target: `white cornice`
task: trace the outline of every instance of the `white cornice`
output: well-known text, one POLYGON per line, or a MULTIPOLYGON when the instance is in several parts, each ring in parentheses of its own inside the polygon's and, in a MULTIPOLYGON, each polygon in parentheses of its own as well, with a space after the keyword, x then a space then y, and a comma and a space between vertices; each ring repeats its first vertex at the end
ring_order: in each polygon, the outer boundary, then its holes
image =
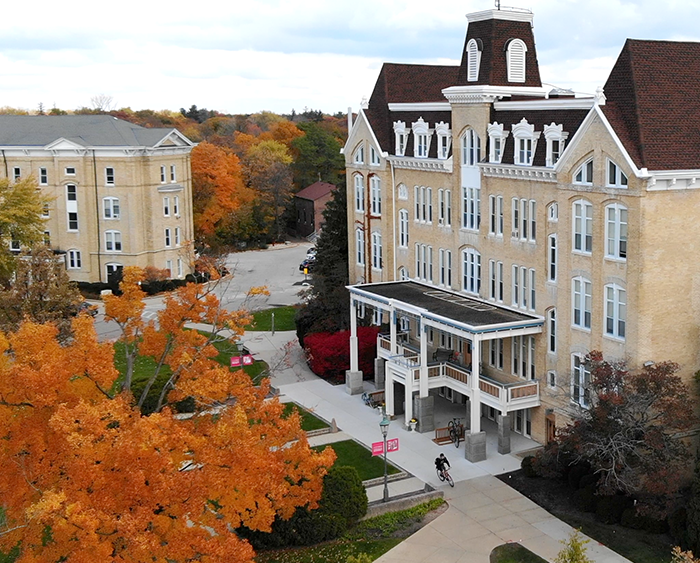
POLYGON ((468 22, 484 21, 493 19, 511 21, 520 21, 532 23, 533 19, 533 13, 528 10, 487 10, 479 12, 473 13, 466 15, 468 22))
POLYGON ((493 104, 496 111, 522 111, 555 110, 590 110, 593 106, 595 102, 595 97, 588 97, 584 98, 547 99, 541 100, 519 101, 498 101, 493 104))
POLYGON ((77 146, 71 147, 66 145, 49 149, 42 147, 20 147, 14 146, 0 147, 7 158, 18 157, 44 158, 63 157, 83 157, 94 154, 98 158, 123 158, 180 154, 190 154, 193 146, 169 146, 156 148, 150 147, 82 147, 77 146))
POLYGON ((540 167, 532 167, 509 165, 490 163, 484 163, 478 165, 484 176, 497 177, 513 178, 533 180, 549 182, 557 182, 557 175, 554 170, 540 167))
POLYGON ((448 112, 452 110, 449 102, 427 102, 425 103, 388 103, 388 110, 398 112, 419 111, 444 111, 448 112))
POLYGON ((443 94, 451 104, 463 104, 492 103, 504 97, 510 97, 515 95, 524 96, 535 96, 545 98, 548 89, 541 87, 473 85, 471 86, 453 86, 442 90, 443 94))
POLYGON ((430 158, 419 158, 394 156, 390 156, 386 158, 393 163, 395 168, 419 170, 451 173, 453 170, 453 161, 452 157, 446 160, 430 158))
POLYGON ((666 191, 679 190, 700 189, 700 169, 690 170, 656 171, 648 172, 644 169, 641 170, 648 173, 647 191, 666 191))

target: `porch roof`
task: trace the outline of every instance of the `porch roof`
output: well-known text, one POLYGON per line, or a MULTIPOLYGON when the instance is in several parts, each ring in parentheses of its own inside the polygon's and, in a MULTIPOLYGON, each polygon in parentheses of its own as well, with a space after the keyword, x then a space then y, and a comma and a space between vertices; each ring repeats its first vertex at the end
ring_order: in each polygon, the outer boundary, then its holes
POLYGON ((414 281, 401 281, 359 285, 347 287, 351 294, 369 302, 374 301, 387 305, 392 309, 402 310, 439 323, 450 324, 472 333, 481 333, 522 328, 542 327, 545 321, 542 317, 502 307, 494 303, 414 281))

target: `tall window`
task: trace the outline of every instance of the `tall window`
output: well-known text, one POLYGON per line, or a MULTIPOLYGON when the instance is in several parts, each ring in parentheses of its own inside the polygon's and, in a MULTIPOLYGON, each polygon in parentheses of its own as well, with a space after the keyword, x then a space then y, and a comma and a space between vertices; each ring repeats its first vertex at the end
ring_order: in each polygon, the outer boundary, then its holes
POLYGON ((592 233, 593 207, 591 203, 583 200, 579 200, 573 203, 573 214, 574 218, 573 229, 573 250, 586 253, 591 253, 592 249, 592 233))
POLYGON ((179 217, 180 213, 179 212, 179 196, 174 196, 173 199, 173 204, 172 208, 173 214, 174 216, 179 217))
POLYGON ((105 232, 105 248, 107 252, 122 252, 122 244, 121 235, 120 231, 113 230, 109 230, 105 232))
POLYGON ((170 181, 173 183, 177 182, 176 181, 176 166, 174 165, 170 165, 170 181))
POLYGON ((494 339, 489 341, 489 364, 497 369, 502 370, 503 368, 503 339, 494 339))
POLYGON ((446 189, 440 189, 438 192, 438 225, 451 226, 451 191, 446 189))
POLYGON ((548 258, 547 277, 548 281, 556 281, 557 275, 557 237, 554 233, 548 237, 548 258))
POLYGON ((626 290, 615 284, 605 285, 605 334, 614 337, 624 339, 626 331, 626 290))
POLYGON ((39 169, 39 181, 40 185, 47 185, 48 183, 48 169, 43 167, 39 169))
POLYGON ((181 244, 181 229, 180 227, 176 227, 174 233, 175 231, 175 246, 180 246, 181 244))
POLYGON ((103 215, 105 219, 120 219, 120 212, 119 199, 115 197, 107 197, 103 199, 103 215))
POLYGON ((535 243, 536 237, 536 200, 531 200, 521 199, 519 203, 519 213, 517 207, 517 198, 513 199, 513 219, 514 223, 513 236, 522 240, 528 240, 535 243), (517 223, 519 217, 520 224, 517 223))
POLYGON ((476 187, 462 187, 462 228, 473 230, 478 230, 480 225, 480 188, 476 187))
POLYGON ((538 138, 539 139, 541 132, 534 132, 534 124, 530 124, 524 117, 519 123, 512 125, 512 129, 514 140, 514 164, 528 166, 532 165, 534 155, 536 148, 538 138))
POLYGON ((81 269, 81 251, 74 249, 72 249, 67 251, 67 269, 81 269))
POLYGON ((501 163, 505 141, 510 132, 504 130, 504 126, 495 121, 487 127, 487 131, 490 139, 489 162, 494 163, 501 163))
POLYGON ((408 246, 409 239, 408 226, 408 211, 402 208, 399 212, 399 246, 405 248, 408 246))
POLYGON ((412 128, 414 136, 414 157, 419 158, 427 158, 429 153, 430 145, 431 131, 428 126, 421 116, 416 122, 412 123, 412 128))
POLYGON ((504 288, 503 273, 504 273, 503 262, 499 261, 489 260, 489 279, 490 283, 489 290, 489 298, 501 302, 503 301, 504 288))
POLYGON ((166 167, 165 165, 161 165, 160 168, 160 182, 162 183, 166 183, 166 167))
POLYGON ((169 196, 165 196, 164 198, 163 196, 163 213, 165 217, 169 217, 170 215, 170 198, 169 196))
POLYGON ((439 282, 441 286, 450 287, 452 286, 452 254, 450 250, 440 249, 439 252, 439 266, 440 274, 439 282))
POLYGON ((68 231, 75 231, 79 230, 78 212, 67 212, 68 222, 68 231))
POLYGON ((593 159, 589 159, 589 160, 582 164, 577 170, 574 174, 574 183, 587 185, 591 185, 593 181, 593 159))
POLYGON ((533 380, 536 378, 535 359, 535 340, 533 336, 516 336, 511 339, 512 347, 511 353, 512 363, 512 374, 525 379, 533 380))
POLYGON ((365 265, 365 240, 364 231, 359 227, 356 231, 356 257, 358 265, 365 265))
POLYGON ((364 180, 362 175, 356 174, 354 177, 354 184, 355 206, 355 211, 362 213, 365 211, 364 184, 364 180))
POLYGON ((543 129, 546 141, 546 166, 553 167, 558 161, 564 148, 565 141, 568 137, 568 133, 563 131, 563 125, 551 123, 550 125, 544 125, 543 129))
POLYGON ((416 221, 431 223, 433 218, 432 197, 432 187, 416 186, 414 189, 415 209, 416 215, 416 221))
POLYGON ((463 278, 462 289, 467 292, 478 295, 480 290, 481 274, 481 256, 475 249, 469 248, 462 252, 463 262, 463 278))
POLYGON ((626 259, 627 253, 627 219, 628 213, 627 208, 617 203, 606 206, 606 257, 617 259, 626 259))
POLYGON ((503 196, 490 195, 489 198, 489 214, 490 218, 489 225, 489 233, 498 236, 503 236, 503 196))
POLYGON ((571 389, 573 402, 585 408, 590 407, 590 372, 584 361, 583 357, 577 353, 572 356, 572 382, 571 389))
POLYGON ((404 156, 406 147, 407 136, 406 123, 402 121, 394 122, 393 126, 395 134, 395 154, 398 156, 404 156))
POLYGON ((606 185, 610 187, 627 188, 628 184, 628 179, 625 173, 621 170, 619 166, 609 159, 607 162, 607 180, 606 185))
POLYGON ((557 329, 556 309, 553 308, 548 311, 547 316, 548 340, 548 353, 556 353, 557 329))
POLYGON ((507 45, 507 65, 508 81, 511 82, 521 83, 525 82, 526 76, 526 59, 525 59, 527 48, 524 42, 519 39, 511 39, 507 45))
POLYGON ((579 328, 587 329, 591 329, 591 282, 582 277, 577 277, 572 280, 572 302, 573 308, 572 325, 579 328))
POLYGON ((69 184, 66 187, 66 197, 68 202, 76 202, 77 200, 77 188, 75 185, 69 184))
POLYGON ((415 248, 416 252, 416 278, 424 281, 433 282, 433 254, 432 247, 424 244, 416 244, 415 248))
POLYGON ((448 123, 441 122, 436 124, 435 129, 438 143, 437 154, 438 159, 448 159, 451 141, 451 132, 448 123))
POLYGON ((105 170, 105 184, 108 186, 113 186, 115 183, 115 175, 114 168, 110 167, 106 167, 105 170))
POLYGON ((379 216, 381 215, 381 184, 380 179, 376 176, 370 176, 371 210, 372 215, 379 216))
POLYGON ((382 260, 382 237, 380 233, 374 232, 373 231, 372 235, 372 268, 377 270, 381 270, 383 265, 382 260))
POLYGON ((77 186, 69 183, 66 187, 66 205, 68 228, 69 231, 78 231, 78 217, 77 194, 77 186))
POLYGON ((167 248, 171 246, 171 229, 169 228, 165 228, 164 231, 164 239, 165 247, 167 248))
POLYGON ((480 139, 478 135, 473 129, 469 129, 461 138, 461 164, 464 166, 476 166, 480 159, 480 152, 481 150, 480 139))

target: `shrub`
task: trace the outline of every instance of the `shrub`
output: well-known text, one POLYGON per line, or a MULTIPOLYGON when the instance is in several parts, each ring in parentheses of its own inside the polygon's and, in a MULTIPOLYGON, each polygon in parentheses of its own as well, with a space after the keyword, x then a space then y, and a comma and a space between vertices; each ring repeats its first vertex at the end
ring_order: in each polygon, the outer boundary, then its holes
POLYGON ((366 491, 355 467, 343 466, 333 466, 324 479, 323 491, 319 511, 325 514, 336 515, 343 519, 346 527, 354 523, 366 513, 368 502, 366 491))
POLYGON ((570 535, 568 539, 560 542, 564 545, 563 549, 558 553, 555 559, 555 563, 593 563, 586 555, 587 549, 586 544, 591 540, 584 539, 581 535, 579 530, 574 530, 570 535))
POLYGON ((596 504, 597 498, 595 494, 596 489, 594 485, 589 485, 576 491, 573 495, 573 501, 578 509, 584 512, 596 512, 596 504))
POLYGON ((584 488, 590 485, 594 485, 597 490, 597 484, 600 476, 594 473, 590 473, 581 477, 578 488, 584 488))
POLYGON ((580 483, 583 477, 589 474, 591 470, 590 466, 591 465, 584 461, 571 466, 568 472, 567 479, 568 485, 573 489, 577 490, 581 487, 580 483))
MULTIPOLYGON (((350 369, 349 343, 350 331, 342 331, 334 333, 320 333, 306 334, 304 344, 310 368, 317 375, 325 379, 340 382, 344 381, 345 371, 350 369)), ((357 327, 359 368, 366 379, 374 378, 374 361, 376 357, 376 341, 379 327, 357 327)))
POLYGON ((524 457, 521 463, 521 468, 525 476, 529 478, 534 478, 538 476, 533 466, 534 456, 530 455, 524 457))
POLYGON ((683 549, 687 549, 688 545, 687 524, 687 512, 685 507, 680 507, 669 515, 668 520, 669 532, 676 543, 680 545, 683 549))
POLYGON ((599 496, 596 502, 596 519, 606 524, 613 524, 620 523, 623 512, 632 505, 632 499, 621 495, 612 495, 610 496, 599 496))

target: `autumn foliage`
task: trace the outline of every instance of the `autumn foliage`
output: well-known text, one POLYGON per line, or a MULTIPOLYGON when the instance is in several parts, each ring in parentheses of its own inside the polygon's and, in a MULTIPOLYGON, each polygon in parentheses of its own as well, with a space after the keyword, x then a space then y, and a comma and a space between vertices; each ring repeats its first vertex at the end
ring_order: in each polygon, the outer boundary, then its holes
POLYGON ((207 337, 183 327, 187 321, 208 322, 217 327, 241 331, 246 315, 221 311, 213 295, 200 296, 192 283, 168 300, 157 325, 141 323, 142 302, 137 283, 140 272, 125 268, 123 295, 108 301, 108 314, 118 320, 135 353, 154 357, 172 371, 159 410, 144 417, 125 380, 118 381, 112 343, 98 342, 91 318, 81 315, 73 321, 74 340, 61 346, 54 325, 26 323, 14 334, 0 335, 0 472, 0 497, 4 513, 0 523, 0 550, 6 552, 21 543, 19 562, 172 561, 253 561, 253 549, 231 531, 241 526, 266 531, 277 516, 290 517, 297 506, 315 507, 321 493, 322 479, 335 456, 330 449, 318 454, 310 449, 296 413, 284 419, 280 402, 267 398, 269 383, 254 387, 243 371, 231 371, 211 360, 216 353, 207 337), (175 416, 167 405, 176 397, 194 396, 198 411, 189 417, 175 416))
MULTIPOLYGON (((350 351, 349 347, 350 331, 341 331, 333 333, 320 332, 306 335, 304 339, 304 345, 310 367, 314 373, 326 379, 342 381, 346 370, 350 370, 350 351)), ((363 373, 365 377, 372 377, 374 372, 374 360, 376 356, 376 342, 380 327, 357 327, 358 341, 358 350, 359 368, 363 373)))

